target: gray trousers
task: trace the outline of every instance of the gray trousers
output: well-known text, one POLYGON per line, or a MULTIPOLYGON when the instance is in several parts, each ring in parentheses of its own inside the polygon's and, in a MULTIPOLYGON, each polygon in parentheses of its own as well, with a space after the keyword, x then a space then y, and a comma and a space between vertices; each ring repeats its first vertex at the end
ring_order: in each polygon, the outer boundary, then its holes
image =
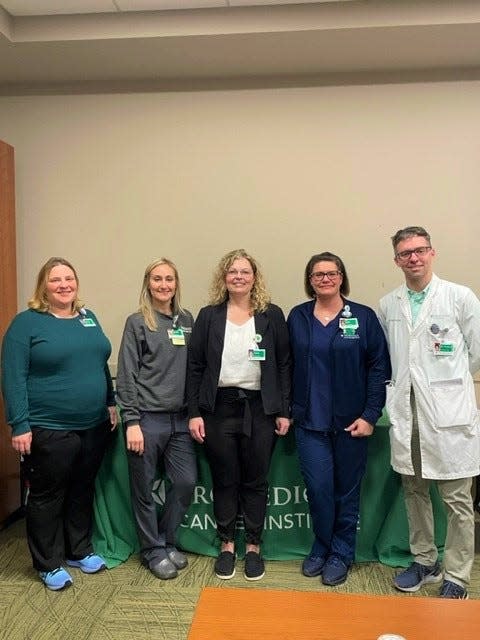
POLYGON ((187 427, 187 420, 185 414, 142 412, 140 420, 140 425, 144 438, 144 452, 141 456, 133 452, 127 452, 128 457, 132 505, 141 549, 142 563, 151 567, 166 558, 166 548, 175 546, 176 531, 189 507, 197 477, 195 452, 193 442, 187 427), (164 505, 159 514, 152 493, 154 483, 164 468, 166 477, 164 505))
MULTIPOLYGON (((452 480, 435 480, 447 512, 447 531, 444 555, 444 578, 464 587, 468 585, 474 558, 474 517, 471 491, 472 477, 452 480)), ((402 475, 402 480, 408 519, 410 548, 416 562, 425 565, 432 565, 437 561, 438 551, 434 543, 434 524, 433 511, 429 492, 431 480, 422 478, 422 472, 417 411, 412 395, 413 424, 412 439, 412 460, 415 476, 402 475)))

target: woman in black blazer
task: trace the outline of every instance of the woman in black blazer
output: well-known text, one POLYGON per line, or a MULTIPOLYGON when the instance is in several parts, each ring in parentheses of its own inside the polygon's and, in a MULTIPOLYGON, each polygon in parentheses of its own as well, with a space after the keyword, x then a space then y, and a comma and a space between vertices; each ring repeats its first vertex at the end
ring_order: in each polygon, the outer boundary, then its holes
POLYGON ((190 342, 187 387, 190 433, 195 440, 204 445, 212 476, 214 507, 218 535, 221 541, 221 551, 215 563, 215 574, 222 579, 230 579, 235 573, 235 533, 237 514, 243 514, 246 540, 245 575, 246 580, 259 580, 265 573, 260 547, 268 493, 267 475, 276 437, 285 435, 289 430, 290 378, 290 352, 288 332, 282 309, 270 303, 262 275, 255 260, 242 249, 230 252, 222 258, 215 272, 211 289, 210 305, 201 309, 195 324, 190 342))

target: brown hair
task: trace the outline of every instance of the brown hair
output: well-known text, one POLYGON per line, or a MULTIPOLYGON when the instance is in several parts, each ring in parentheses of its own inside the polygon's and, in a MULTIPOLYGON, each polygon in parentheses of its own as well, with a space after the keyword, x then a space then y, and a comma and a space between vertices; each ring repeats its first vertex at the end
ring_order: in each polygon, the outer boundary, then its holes
POLYGON ((343 277, 340 287, 340 295, 348 296, 350 292, 350 287, 349 280, 344 263, 343 262, 340 257, 330 252, 325 252, 313 255, 308 262, 305 269, 304 278, 304 287, 307 297, 314 299, 316 296, 315 292, 311 284, 310 279, 314 265, 319 262, 324 261, 334 262, 341 273, 343 277))
POLYGON ((403 229, 399 229, 391 238, 392 243, 395 253, 397 245, 402 241, 416 236, 425 238, 429 245, 431 245, 431 239, 429 234, 423 227, 419 226, 410 226, 403 229))

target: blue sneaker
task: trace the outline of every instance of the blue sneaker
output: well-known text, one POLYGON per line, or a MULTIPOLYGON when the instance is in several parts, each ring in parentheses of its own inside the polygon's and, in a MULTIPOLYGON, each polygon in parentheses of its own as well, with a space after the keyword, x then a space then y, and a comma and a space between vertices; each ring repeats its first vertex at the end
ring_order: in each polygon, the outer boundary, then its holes
POLYGON ((80 568, 82 572, 89 574, 95 573, 107 568, 106 567, 106 564, 103 558, 100 556, 92 553, 79 560, 71 560, 67 559, 67 565, 73 567, 80 568))
POLYGON ((442 571, 438 560, 434 565, 428 566, 415 562, 410 565, 407 569, 399 573, 394 579, 394 586, 399 590, 405 592, 416 592, 425 584, 438 582, 442 580, 442 571))
POLYGON ((309 577, 314 577, 319 576, 322 572, 325 562, 323 557, 313 555, 309 555, 303 560, 302 567, 302 572, 304 576, 309 577))
POLYGON ((440 593, 440 597, 444 598, 455 599, 468 599, 468 594, 465 588, 458 584, 448 580, 444 580, 440 593))
POLYGON ((60 590, 72 585, 73 584, 73 580, 69 573, 62 567, 59 567, 51 571, 39 572, 39 576, 47 588, 54 591, 60 590))
POLYGON ((324 585, 331 586, 335 586, 345 582, 348 574, 349 568, 341 558, 336 555, 331 555, 327 560, 322 571, 322 581, 324 585))

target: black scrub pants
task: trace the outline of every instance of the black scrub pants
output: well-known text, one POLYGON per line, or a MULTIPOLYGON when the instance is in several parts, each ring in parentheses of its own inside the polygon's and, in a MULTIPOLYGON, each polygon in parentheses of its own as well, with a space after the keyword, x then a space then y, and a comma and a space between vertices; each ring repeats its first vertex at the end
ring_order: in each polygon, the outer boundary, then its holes
POLYGON ((27 538, 34 568, 40 571, 51 571, 63 565, 66 558, 79 560, 94 551, 91 542, 93 515, 93 502, 96 476, 102 461, 110 434, 111 424, 107 421, 96 427, 84 430, 58 430, 34 427, 32 431, 31 455, 25 457, 26 472, 29 489, 26 510, 26 522, 27 538))

